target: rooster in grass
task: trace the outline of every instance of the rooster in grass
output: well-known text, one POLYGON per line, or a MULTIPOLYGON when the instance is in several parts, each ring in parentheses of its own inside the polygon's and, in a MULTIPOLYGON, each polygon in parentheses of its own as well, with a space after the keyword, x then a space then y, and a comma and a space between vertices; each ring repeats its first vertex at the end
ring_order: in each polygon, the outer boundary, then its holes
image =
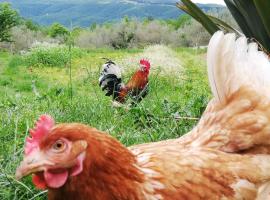
POLYGON ((114 61, 109 60, 103 65, 100 77, 99 78, 99 84, 102 89, 106 91, 106 96, 112 96, 114 101, 121 103, 125 103, 129 96, 133 103, 137 103, 141 101, 147 94, 149 89, 148 83, 148 79, 150 68, 150 61, 143 59, 140 62, 140 67, 133 75, 129 81, 125 85, 122 81, 121 70, 118 65, 113 62, 114 61))
POLYGON ((214 98, 210 101, 206 110, 197 126, 189 133, 182 137, 165 141, 138 145, 127 148, 110 135, 85 125, 76 123, 60 124, 56 125, 51 117, 46 115, 41 116, 34 129, 30 131, 31 136, 26 139, 24 159, 16 172, 17 179, 33 174, 33 183, 39 188, 48 189, 48 200, 55 200, 149 200, 255 200, 263 200, 270 199, 270 103, 270 62, 266 55, 258 49, 255 43, 248 44, 246 37, 240 37, 237 41, 234 34, 225 35, 221 32, 217 32, 212 38, 209 45, 207 60, 208 64, 209 80, 214 98))

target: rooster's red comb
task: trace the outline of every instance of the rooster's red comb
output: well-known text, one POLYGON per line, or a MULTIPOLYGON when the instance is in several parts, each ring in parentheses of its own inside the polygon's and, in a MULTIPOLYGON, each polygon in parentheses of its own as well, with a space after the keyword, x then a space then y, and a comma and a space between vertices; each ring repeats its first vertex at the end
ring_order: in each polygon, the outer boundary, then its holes
POLYGON ((140 62, 140 64, 145 66, 146 68, 150 69, 150 62, 149 61, 145 59, 141 59, 140 62))
POLYGON ((47 135, 54 125, 54 120, 51 116, 47 115, 41 115, 37 122, 36 123, 35 127, 29 131, 30 135, 30 136, 26 138, 25 150, 25 154, 27 155, 31 153, 34 150, 39 148, 39 143, 43 137, 47 135))

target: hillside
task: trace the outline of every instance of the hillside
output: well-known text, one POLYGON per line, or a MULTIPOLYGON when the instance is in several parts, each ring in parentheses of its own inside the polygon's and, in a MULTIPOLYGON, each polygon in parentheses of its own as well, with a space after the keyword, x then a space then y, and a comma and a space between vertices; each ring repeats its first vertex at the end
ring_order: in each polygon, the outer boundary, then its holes
MULTIPOLYGON (((135 17, 139 19, 151 16, 152 17, 162 19, 175 18, 184 13, 175 7, 175 0, 166 0, 165 2, 161 0, 76 0, 42 0, 38 1, 34 0, 0 0, 0 2, 10 2, 14 8, 18 9, 21 15, 26 18, 31 18, 36 22, 43 25, 49 25, 56 21, 68 26, 69 26, 71 20, 74 25, 86 27, 93 23, 100 23, 116 21, 125 16, 135 17)), ((201 4, 200 7, 207 11, 208 10, 214 8, 221 8, 221 5, 205 4, 201 4)))

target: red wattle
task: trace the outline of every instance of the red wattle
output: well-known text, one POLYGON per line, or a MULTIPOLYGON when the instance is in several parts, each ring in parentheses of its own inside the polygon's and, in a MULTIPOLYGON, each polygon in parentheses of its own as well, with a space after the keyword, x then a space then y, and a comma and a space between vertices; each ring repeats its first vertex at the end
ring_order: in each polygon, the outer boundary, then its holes
POLYGON ((47 186, 48 184, 48 187, 54 188, 58 188, 63 186, 66 182, 68 177, 68 172, 69 171, 65 170, 61 172, 44 171, 46 172, 44 172, 44 176, 47 186))
POLYGON ((39 173, 41 174, 33 174, 32 179, 33 184, 34 184, 37 189, 45 190, 47 188, 45 180, 43 176, 43 174, 39 173))

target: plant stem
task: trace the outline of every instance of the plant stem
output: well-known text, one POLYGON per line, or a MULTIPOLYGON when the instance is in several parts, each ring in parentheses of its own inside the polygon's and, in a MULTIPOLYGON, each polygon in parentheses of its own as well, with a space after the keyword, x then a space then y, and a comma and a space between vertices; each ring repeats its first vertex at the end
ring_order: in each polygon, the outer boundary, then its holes
POLYGON ((70 89, 70 96, 71 104, 73 99, 72 83, 72 61, 71 63, 72 55, 71 49, 72 47, 71 48, 72 42, 72 20, 70 24, 69 40, 69 77, 70 81, 69 79, 70 89))

